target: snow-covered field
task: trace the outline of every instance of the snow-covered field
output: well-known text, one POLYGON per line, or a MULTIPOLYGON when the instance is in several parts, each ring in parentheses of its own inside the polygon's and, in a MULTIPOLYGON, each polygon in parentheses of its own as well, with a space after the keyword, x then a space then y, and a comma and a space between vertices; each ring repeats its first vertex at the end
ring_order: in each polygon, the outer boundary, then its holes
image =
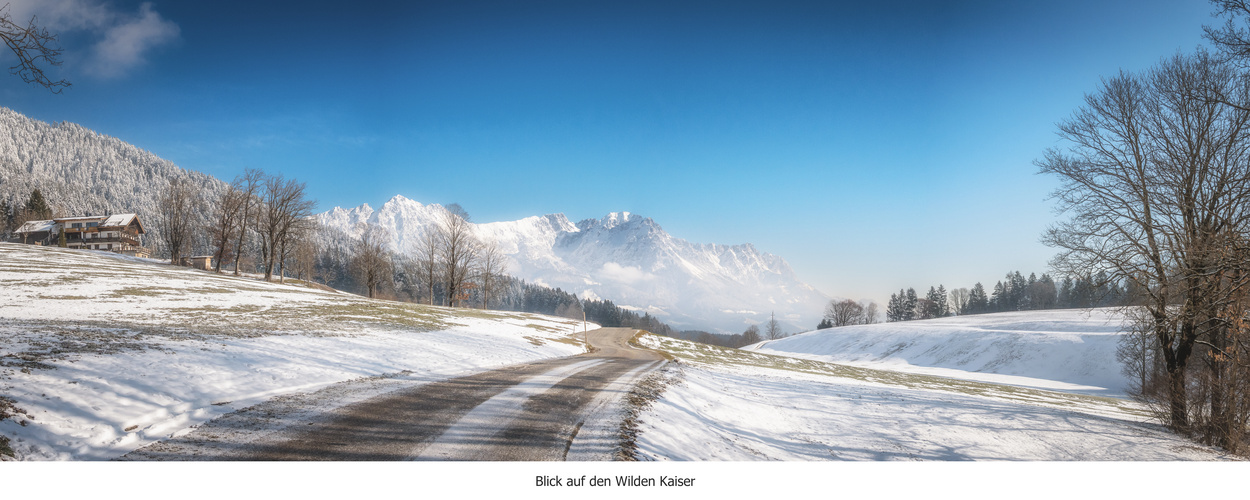
POLYGON ((953 317, 928 320, 847 326, 809 332, 748 347, 759 352, 806 358, 850 365, 1097 395, 1124 396, 1127 382, 1115 357, 1123 316, 1114 309, 1027 311, 953 317))
POLYGON ((461 310, 379 301, 293 284, 283 285, 177 267, 112 254, 0 243, 0 395, 12 399, 21 413, 0 422, 0 435, 7 436, 19 460, 90 460, 114 458, 153 441, 190 431, 194 425, 280 395, 309 392, 348 380, 391 375, 412 382, 433 381, 515 363, 584 352, 584 347, 572 333, 582 322, 531 314, 461 310))
POLYGON ((1127 400, 834 364, 820 361, 721 348, 650 335, 643 338, 645 344, 675 354, 681 362, 669 365, 667 390, 641 416, 638 456, 648 460, 934 460, 1133 461, 1156 460, 1214 460, 1232 458, 1215 450, 1202 447, 1146 421, 1145 412, 1127 400))

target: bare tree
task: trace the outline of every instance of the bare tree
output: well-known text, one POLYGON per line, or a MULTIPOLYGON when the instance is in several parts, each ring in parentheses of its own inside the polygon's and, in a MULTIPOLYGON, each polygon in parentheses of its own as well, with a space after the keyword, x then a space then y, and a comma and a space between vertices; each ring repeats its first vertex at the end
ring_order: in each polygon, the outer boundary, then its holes
POLYGON ((862 324, 874 324, 879 322, 879 307, 875 302, 869 301, 867 305, 864 309, 862 324))
POLYGON ((303 224, 307 224, 315 203, 305 197, 305 184, 292 179, 287 179, 280 175, 264 176, 261 183, 261 201, 256 219, 256 228, 261 237, 262 259, 265 280, 271 280, 275 269, 280 270, 287 253, 287 247, 293 235, 303 224))
POLYGON ((760 331, 758 325, 749 325, 742 335, 742 345, 749 345, 757 343, 761 341, 760 331))
POLYGON ((764 334, 765 338, 772 340, 780 339, 786 336, 779 323, 775 318, 775 314, 770 312, 770 320, 765 323, 764 334))
POLYGON ((215 259, 214 267, 216 272, 220 274, 223 261, 231 258, 230 253, 233 249, 232 240, 238 233, 241 222, 241 215, 243 204, 243 194, 231 184, 222 194, 215 207, 215 213, 209 231, 215 259))
POLYGON ((478 248, 478 244, 473 235, 472 228, 468 213, 458 204, 452 203, 445 208, 439 230, 440 266, 443 273, 443 283, 448 306, 454 307, 460 302, 463 285, 467 282, 478 248))
POLYGON ((316 271, 317 258, 320 251, 318 241, 321 231, 320 225, 311 222, 308 226, 297 232, 293 244, 293 253, 295 277, 300 280, 313 282, 316 271))
POLYGON ((33 16, 25 27, 12 21, 7 2, 0 10, 0 37, 18 58, 18 64, 10 68, 11 73, 18 76, 26 83, 33 83, 44 87, 54 93, 62 93, 63 89, 72 85, 66 80, 52 81, 45 73, 41 65, 60 66, 62 50, 57 43, 57 36, 46 29, 39 26, 37 17, 33 16))
POLYGON ((836 327, 863 323, 864 307, 860 304, 850 299, 846 299, 841 301, 831 300, 826 307, 824 316, 832 325, 836 327))
POLYGON ((435 228, 427 228, 424 232, 420 235, 415 246, 413 259, 420 283, 425 287, 430 305, 434 305, 435 293, 435 286, 440 278, 440 232, 435 228))
POLYGON ((366 224, 362 233, 361 239, 355 245, 351 262, 352 271, 360 282, 366 287, 368 298, 375 298, 377 288, 393 277, 392 259, 387 248, 389 236, 384 229, 378 226, 366 224))
POLYGON ((192 240, 196 213, 200 210, 195 193, 187 182, 180 180, 174 180, 169 183, 159 199, 160 214, 156 219, 158 229, 167 249, 170 253, 171 264, 178 265, 181 261, 182 254, 190 250, 189 246, 192 240))
POLYGON ((493 242, 481 245, 478 257, 477 272, 481 288, 483 309, 489 309, 489 302, 499 286, 500 276, 504 273, 506 264, 505 257, 497 243, 493 242))
POLYGON ((965 288, 958 288, 950 291, 949 293, 951 306, 955 314, 960 315, 967 313, 970 294, 969 289, 965 288))
POLYGON ((236 227, 237 235, 234 239, 235 243, 234 260, 234 276, 240 276, 240 262, 248 232, 254 226, 258 199, 257 194, 264 176, 262 170, 247 168, 241 176, 236 176, 231 185, 233 189, 239 193, 241 203, 239 223, 236 227))
POLYGON ((1193 56, 1174 56, 1141 76, 1123 73, 1105 80, 1098 92, 1086 96, 1085 105, 1060 125, 1059 135, 1070 144, 1066 151, 1051 149, 1037 163, 1041 172, 1057 176, 1062 184, 1052 196, 1072 219, 1050 227, 1042 241, 1061 250, 1051 264, 1068 275, 1089 275, 1102 270, 1112 279, 1129 282, 1143 294, 1138 331, 1149 331, 1163 365, 1165 396, 1161 418, 1173 429, 1188 433, 1202 403, 1191 404, 1189 372, 1191 359, 1199 347, 1208 344, 1232 298, 1245 290, 1248 280, 1230 271, 1238 266, 1236 247, 1245 243, 1250 201, 1250 164, 1247 160, 1250 93, 1246 79, 1202 51, 1193 56), (1221 103, 1232 98, 1234 107, 1221 103))

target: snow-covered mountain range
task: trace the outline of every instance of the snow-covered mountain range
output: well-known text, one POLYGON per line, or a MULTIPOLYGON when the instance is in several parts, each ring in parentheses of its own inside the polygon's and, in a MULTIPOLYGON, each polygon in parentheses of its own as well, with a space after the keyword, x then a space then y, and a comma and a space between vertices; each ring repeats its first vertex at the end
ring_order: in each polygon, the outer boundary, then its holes
MULTIPOLYGON (((668 234, 652 219, 625 212, 573 223, 563 214, 535 216, 513 221, 478 224, 474 227, 479 240, 496 242, 508 258, 508 273, 534 283, 560 288, 584 298, 609 299, 621 307, 647 312, 678 329, 702 329, 724 333, 739 333, 749 325, 765 322, 773 312, 788 332, 808 330, 818 323, 828 297, 801 281, 782 257, 758 251, 751 245, 695 244, 668 234)), ((350 209, 337 208, 318 215, 321 224, 358 238, 367 223, 387 229, 395 252, 410 253, 421 235, 434 227, 445 208, 436 204, 425 204, 397 195, 376 210, 366 204, 350 209)))

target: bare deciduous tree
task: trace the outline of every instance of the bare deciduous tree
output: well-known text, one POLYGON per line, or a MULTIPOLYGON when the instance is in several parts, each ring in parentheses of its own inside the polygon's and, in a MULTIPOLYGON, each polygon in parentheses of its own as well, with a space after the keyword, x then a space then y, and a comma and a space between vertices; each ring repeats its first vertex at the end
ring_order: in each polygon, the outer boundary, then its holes
POLYGON ((954 314, 961 315, 967 314, 970 295, 969 289, 965 288, 959 288, 949 291, 951 304, 954 314))
POLYGON ((311 281, 315 280, 316 266, 319 250, 319 237, 321 233, 321 226, 311 222, 305 229, 298 232, 295 237, 293 254, 295 277, 300 280, 311 281))
POLYGON ((171 264, 179 266, 183 252, 190 250, 189 246, 192 240, 195 216, 199 209, 195 192, 185 181, 175 180, 169 183, 159 199, 160 213, 156 220, 158 229, 167 249, 170 253, 171 264))
POLYGON ((761 341, 760 331, 758 325, 749 325, 742 335, 742 345, 749 345, 757 343, 761 341))
POLYGON ((505 257, 499 248, 498 243, 492 242, 481 245, 478 257, 477 273, 481 288, 483 309, 489 309, 490 300, 497 290, 500 282, 500 276, 506 271, 505 266, 506 262, 505 257))
POLYGON ((468 280, 478 247, 478 243, 474 237, 468 213, 456 203, 446 206, 439 229, 440 268, 443 273, 443 282, 447 305, 455 307, 461 298, 462 287, 468 280))
POLYGON ((261 182, 261 201, 256 219, 256 228, 261 237, 262 257, 265 279, 270 281, 276 268, 281 273, 281 267, 286 256, 288 245, 295 233, 308 223, 315 203, 305 197, 305 184, 292 179, 287 179, 280 175, 270 175, 263 178, 261 182))
POLYGON ((879 306, 874 302, 870 301, 864 309, 862 324, 874 324, 879 322, 880 313, 879 310, 879 306))
POLYGON ((863 323, 864 307, 859 303, 849 299, 846 299, 841 301, 831 300, 826 307, 824 316, 834 327, 843 326, 863 323))
POLYGON ((57 36, 51 33, 45 28, 39 26, 37 17, 32 16, 28 24, 24 26, 12 21, 7 2, 0 10, 0 37, 18 58, 18 64, 10 68, 11 73, 18 76, 26 83, 33 83, 44 87, 54 93, 62 93, 63 89, 72 85, 66 80, 52 81, 44 72, 42 65, 60 66, 62 50, 57 43, 57 36))
POLYGON ((262 170, 247 168, 241 176, 237 176, 230 186, 239 193, 241 203, 239 224, 237 226, 237 234, 234 238, 235 243, 234 260, 234 276, 240 276, 240 265, 247 236, 247 232, 252 229, 255 222, 257 201, 257 194, 264 176, 262 170))
POLYGON ((1064 151, 1052 148, 1037 163, 1042 173, 1054 174, 1062 183, 1053 196, 1071 219, 1051 227, 1042 239, 1061 251, 1051 264, 1066 274, 1078 276, 1103 271, 1112 279, 1127 281, 1142 294, 1137 331, 1149 332, 1163 368, 1160 399, 1146 402, 1157 402, 1161 419, 1178 432, 1205 431, 1195 421, 1210 404, 1191 393, 1190 366, 1195 354, 1209 348, 1222 355, 1213 337, 1231 320, 1225 313, 1248 286, 1246 276, 1234 272, 1242 266, 1250 212, 1250 172, 1248 131, 1250 86, 1245 78, 1201 50, 1195 56, 1174 56, 1141 76, 1125 73, 1106 79, 1098 92, 1086 96, 1085 105, 1060 125, 1059 135, 1071 145, 1064 151))
POLYGON ((243 194, 231 184, 222 194, 215 207, 215 213, 209 231, 214 254, 214 267, 216 272, 220 274, 223 261, 231 258, 230 254, 233 249, 233 238, 238 234, 241 221, 241 214, 244 202, 243 194))
POLYGON ((361 238, 355 245, 351 263, 352 271, 360 282, 366 287, 368 298, 374 298, 378 287, 393 276, 392 259, 387 248, 389 237, 383 228, 374 225, 366 224, 363 230, 361 238))
POLYGON ((764 332, 764 336, 769 340, 774 340, 782 338, 786 336, 779 323, 775 318, 775 313, 770 313, 770 320, 765 323, 764 332))
POLYGON ((428 304, 434 305, 435 296, 434 289, 440 278, 439 266, 440 258, 439 231, 434 228, 428 228, 419 237, 415 246, 413 259, 419 281, 428 295, 428 304))

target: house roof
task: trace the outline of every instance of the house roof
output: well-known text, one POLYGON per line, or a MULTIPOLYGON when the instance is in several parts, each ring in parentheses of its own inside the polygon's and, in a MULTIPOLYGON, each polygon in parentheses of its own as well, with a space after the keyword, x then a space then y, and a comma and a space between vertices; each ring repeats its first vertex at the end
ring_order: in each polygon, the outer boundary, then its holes
POLYGON ((112 227, 115 226, 126 226, 138 216, 132 212, 128 214, 116 214, 109 216, 107 220, 100 225, 102 226, 112 227))
MULTIPOLYGON (((48 221, 62 224, 74 222, 83 222, 98 221, 100 227, 123 227, 138 221, 137 214, 131 213, 94 216, 68 217, 58 218, 52 221, 48 221)), ((147 232, 139 221, 139 232, 142 234, 147 232)))
POLYGON ((106 218, 106 216, 83 216, 79 217, 65 217, 54 219, 54 221, 62 223, 66 222, 87 221, 102 220, 106 218))
POLYGON ((35 220, 33 221, 27 221, 14 232, 16 233, 51 232, 55 226, 55 220, 35 220))

